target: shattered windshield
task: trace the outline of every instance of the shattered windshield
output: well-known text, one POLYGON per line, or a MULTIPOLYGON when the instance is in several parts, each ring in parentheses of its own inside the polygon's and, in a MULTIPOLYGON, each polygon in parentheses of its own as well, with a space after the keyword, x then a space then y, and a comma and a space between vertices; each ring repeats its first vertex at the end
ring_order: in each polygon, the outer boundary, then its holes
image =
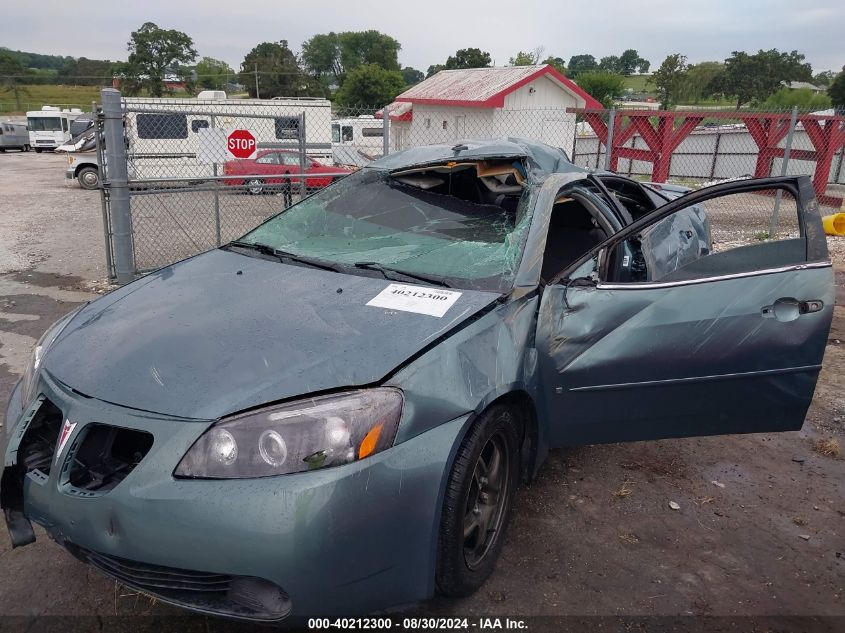
POLYGON ((272 218, 245 236, 241 241, 269 246, 295 255, 310 257, 339 265, 343 272, 372 275, 354 264, 374 264, 397 271, 437 278, 454 287, 505 291, 510 288, 521 256, 530 221, 530 188, 523 182, 516 182, 514 172, 519 179, 520 170, 507 164, 506 174, 483 175, 482 167, 472 164, 413 170, 399 174, 373 169, 363 169, 272 218))

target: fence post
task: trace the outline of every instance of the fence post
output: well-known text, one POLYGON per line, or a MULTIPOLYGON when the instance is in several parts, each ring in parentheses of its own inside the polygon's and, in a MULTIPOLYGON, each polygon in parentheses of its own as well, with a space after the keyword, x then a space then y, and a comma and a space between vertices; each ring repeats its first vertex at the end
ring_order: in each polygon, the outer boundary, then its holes
POLYGON ((616 109, 611 107, 609 114, 607 140, 606 147, 605 164, 604 166, 605 170, 610 171, 612 159, 613 147, 613 142, 615 123, 616 109))
MULTIPOLYGON (((794 134, 797 124, 798 106, 793 106, 790 119, 790 124, 785 144, 780 176, 785 176, 787 173, 787 168, 791 152, 794 134)), ((770 239, 775 236, 779 220, 779 209, 782 197, 782 191, 778 190, 776 197, 771 220, 769 234, 770 239)))
MULTIPOLYGON (((216 245, 221 247, 221 224, 220 211, 219 188, 220 183, 217 178, 218 174, 218 162, 213 162, 213 173, 214 179, 213 183, 214 199, 214 208, 215 230, 216 245)), ((212 115, 210 118, 211 126, 210 124, 211 129, 216 129, 216 116, 212 115)))
POLYGON ((305 177, 307 168, 306 163, 306 150, 307 144, 306 142, 305 113, 304 111, 300 114, 300 119, 298 125, 299 132, 300 168, 300 200, 304 199, 307 195, 307 180, 305 177))
POLYGON ((390 148, 389 144, 390 140, 389 106, 390 105, 385 105, 382 110, 383 126, 383 155, 385 156, 390 153, 390 148))
POLYGON ((102 111, 96 101, 92 101, 92 114, 95 120, 95 148, 98 171, 98 185, 100 189, 101 210, 104 234, 106 266, 107 274, 110 280, 115 274, 113 267, 110 224, 106 199, 106 189, 104 188, 105 170, 104 151, 102 138, 104 125, 103 126, 102 111))
POLYGON ((130 204, 128 184, 127 151, 124 137, 123 114, 121 103, 121 93, 115 88, 105 88, 100 91, 104 121, 105 161, 108 175, 109 207, 111 218, 113 255, 116 279, 119 285, 125 285, 134 279, 135 271, 130 204))

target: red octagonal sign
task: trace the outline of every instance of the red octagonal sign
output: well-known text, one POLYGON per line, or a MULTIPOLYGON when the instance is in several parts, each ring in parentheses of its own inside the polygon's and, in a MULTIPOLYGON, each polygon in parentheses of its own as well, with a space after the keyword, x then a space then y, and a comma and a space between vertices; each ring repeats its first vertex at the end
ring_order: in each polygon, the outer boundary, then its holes
POLYGON ((229 134, 227 138, 227 146, 228 150, 234 157, 244 159, 252 157, 256 150, 257 145, 255 137, 250 131, 242 129, 236 129, 229 134))

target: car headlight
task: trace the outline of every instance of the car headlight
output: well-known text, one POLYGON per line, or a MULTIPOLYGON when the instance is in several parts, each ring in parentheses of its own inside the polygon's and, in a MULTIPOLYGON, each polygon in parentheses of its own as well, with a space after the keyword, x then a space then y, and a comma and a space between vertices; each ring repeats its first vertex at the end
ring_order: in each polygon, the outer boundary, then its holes
POLYGON ((374 388, 312 398, 243 414, 216 423, 199 438, 181 460, 174 473, 178 477, 227 479, 261 477, 299 472, 350 463, 370 456, 392 446, 402 411, 403 399, 401 391, 391 388, 374 388))
POLYGON ((33 350, 30 362, 27 367, 22 378, 21 389, 21 401, 22 409, 28 407, 36 395, 35 390, 38 383, 38 373, 45 355, 50 347, 56 340, 66 326, 84 306, 80 307, 60 319, 50 326, 37 342, 33 350))

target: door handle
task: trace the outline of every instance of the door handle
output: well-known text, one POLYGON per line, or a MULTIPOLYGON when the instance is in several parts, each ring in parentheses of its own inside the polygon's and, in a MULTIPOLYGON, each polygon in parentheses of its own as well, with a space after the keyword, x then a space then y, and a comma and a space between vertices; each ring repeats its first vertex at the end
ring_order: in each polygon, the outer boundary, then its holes
POLYGON ((763 318, 773 318, 779 321, 786 322, 793 321, 802 315, 821 311, 825 305, 822 300, 812 300, 800 301, 792 297, 778 298, 772 305, 764 306, 761 311, 763 318))

